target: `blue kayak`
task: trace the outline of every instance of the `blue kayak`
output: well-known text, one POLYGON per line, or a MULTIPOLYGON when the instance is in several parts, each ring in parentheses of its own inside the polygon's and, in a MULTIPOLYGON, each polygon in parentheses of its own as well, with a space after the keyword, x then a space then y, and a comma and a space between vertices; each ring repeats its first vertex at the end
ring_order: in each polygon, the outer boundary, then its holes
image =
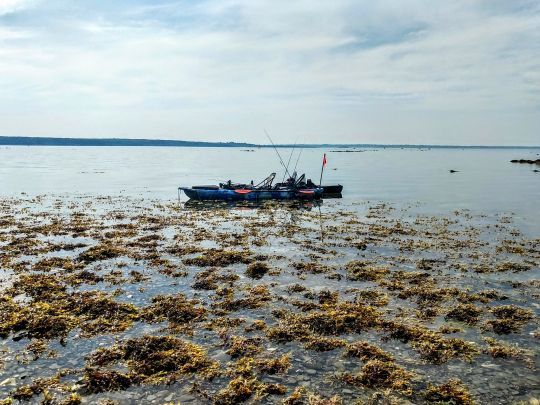
POLYGON ((195 200, 216 200, 229 201, 246 200, 250 201, 265 200, 270 200, 313 199, 318 199, 322 197, 323 192, 323 188, 295 189, 231 189, 219 187, 215 187, 208 186, 208 188, 200 186, 194 187, 179 187, 179 189, 184 191, 189 198, 195 200))

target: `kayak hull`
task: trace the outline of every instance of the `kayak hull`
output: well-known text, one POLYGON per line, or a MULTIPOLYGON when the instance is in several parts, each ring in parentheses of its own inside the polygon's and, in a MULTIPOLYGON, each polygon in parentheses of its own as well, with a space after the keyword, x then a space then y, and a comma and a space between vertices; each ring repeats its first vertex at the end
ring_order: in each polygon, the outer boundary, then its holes
POLYGON ((323 189, 321 188, 301 190, 233 190, 220 188, 216 189, 190 188, 182 187, 180 188, 191 200, 212 200, 231 201, 246 200, 250 201, 269 200, 313 199, 318 199, 322 197, 323 189))
POLYGON ((330 195, 334 194, 338 194, 342 193, 343 189, 343 186, 338 184, 339 185, 322 185, 323 191, 326 196, 326 194, 330 195))

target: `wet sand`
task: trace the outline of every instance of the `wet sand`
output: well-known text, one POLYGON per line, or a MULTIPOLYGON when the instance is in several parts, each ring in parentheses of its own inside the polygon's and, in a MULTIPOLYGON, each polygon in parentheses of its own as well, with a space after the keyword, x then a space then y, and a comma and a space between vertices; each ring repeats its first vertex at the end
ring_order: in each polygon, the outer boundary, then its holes
POLYGON ((234 403, 243 402, 313 404, 412 402, 497 403, 532 402, 540 397, 538 365, 540 272, 540 239, 520 230, 511 214, 496 215, 463 211, 448 212, 435 216, 420 214, 412 207, 399 207, 379 202, 350 204, 327 200, 322 205, 269 203, 258 207, 178 203, 131 197, 80 197, 50 196, 30 197, 0 199, 0 338, 0 397, 6 400, 57 403, 234 403))

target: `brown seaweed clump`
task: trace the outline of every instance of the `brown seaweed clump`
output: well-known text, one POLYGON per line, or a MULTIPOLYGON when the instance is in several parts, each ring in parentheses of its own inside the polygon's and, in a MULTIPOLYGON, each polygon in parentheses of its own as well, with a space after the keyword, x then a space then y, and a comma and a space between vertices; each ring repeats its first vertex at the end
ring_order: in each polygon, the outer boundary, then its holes
POLYGON ((65 390, 67 387, 63 385, 60 381, 61 374, 58 374, 51 377, 45 378, 38 378, 34 380, 31 384, 27 384, 20 386, 14 391, 12 395, 13 399, 20 401, 30 401, 33 396, 43 394, 44 397, 41 403, 52 403, 47 401, 47 399, 52 399, 52 395, 50 395, 49 390, 52 389, 56 389, 65 390))
POLYGON ((208 267, 212 266, 219 267, 225 267, 234 264, 240 263, 247 264, 252 261, 250 251, 232 251, 220 249, 208 249, 202 254, 196 257, 183 259, 183 262, 187 265, 192 265, 202 267, 208 267))
POLYGON ((90 393, 99 393, 109 391, 115 391, 124 390, 128 388, 132 385, 138 382, 136 375, 128 373, 123 373, 113 370, 95 368, 91 367, 87 367, 84 371, 84 389, 90 393))
POLYGON ((251 355, 258 353, 262 350, 261 343, 260 339, 256 338, 248 338, 240 336, 231 336, 228 340, 228 344, 229 348, 226 353, 234 358, 242 356, 251 355))
POLYGON ((125 251, 120 247, 114 245, 110 242, 105 242, 98 245, 91 247, 83 252, 78 256, 78 260, 87 263, 104 260, 116 258, 125 254, 125 251))
POLYGON ((133 384, 144 383, 152 384, 176 382, 182 375, 195 373, 207 377, 215 376, 219 366, 207 356, 206 352, 201 346, 169 336, 145 336, 135 339, 131 339, 111 348, 99 349, 88 357, 88 366, 84 372, 85 388, 90 392, 99 392, 124 389, 133 384), (129 373, 122 373, 104 368, 122 361, 129 368, 129 373))
POLYGON ((437 386, 429 385, 427 389, 424 391, 423 395, 426 401, 430 403, 440 403, 460 405, 473 405, 474 403, 473 399, 466 386, 458 379, 451 379, 443 384, 437 386))
POLYGON ((196 300, 188 300, 185 295, 180 293, 180 294, 166 296, 164 295, 158 295, 152 299, 152 304, 144 309, 141 316, 145 320, 149 322, 161 322, 167 320, 172 324, 180 325, 185 323, 203 321, 206 317, 206 309, 200 305, 200 302, 196 300))
POLYGON ((246 273, 249 277, 255 279, 259 279, 263 277, 264 275, 270 271, 270 268, 266 263, 262 262, 255 262, 250 264, 247 268, 246 273))
POLYGON ((402 341, 404 343, 410 343, 412 347, 418 351, 423 359, 432 364, 442 364, 454 358, 459 358, 470 361, 473 356, 480 354, 479 350, 475 344, 458 338, 445 338, 439 333, 420 326, 410 325, 391 321, 386 323, 383 327, 389 332, 388 337, 402 341))
POLYGON ((194 283, 192 285, 193 288, 199 290, 214 290, 218 289, 218 284, 229 283, 231 284, 235 281, 240 278, 237 274, 219 274, 219 269, 215 267, 211 267, 203 270, 196 274, 194 283))
POLYGON ((256 366, 261 373, 270 374, 281 374, 286 373, 289 368, 291 367, 290 354, 286 354, 280 357, 268 359, 256 359, 256 366))
POLYGON ((286 388, 280 384, 274 384, 264 383, 260 381, 255 377, 238 376, 230 381, 227 387, 218 392, 214 399, 214 403, 217 405, 231 405, 246 401, 253 397, 259 399, 267 395, 284 395, 286 392, 286 388))
POLYGON ((492 338, 487 337, 483 339, 488 345, 487 352, 494 358, 513 358, 524 361, 528 365, 526 366, 532 367, 534 363, 529 356, 530 352, 524 349, 519 348, 517 345, 510 345, 492 338))
POLYGON ((341 377, 347 384, 360 385, 370 388, 379 389, 391 389, 407 395, 412 395, 411 380, 414 374, 404 369, 392 361, 386 361, 375 359, 365 363, 358 375, 345 374, 341 377))
POLYGON ((389 298, 387 294, 383 292, 374 290, 365 290, 359 291, 356 295, 356 302, 365 303, 378 307, 382 307, 386 306, 389 302, 389 298))
POLYGON ((304 346, 305 349, 321 352, 329 351, 346 346, 346 341, 342 339, 321 337, 312 337, 307 339, 307 341, 304 346))
POLYGON ((486 322, 486 327, 491 329, 498 334, 507 334, 518 331, 530 320, 534 318, 533 311, 513 305, 505 305, 503 306, 492 307, 491 311, 497 319, 491 320, 486 322))
POLYGON ((368 262, 355 260, 350 262, 346 265, 347 277, 349 280, 356 281, 375 281, 379 280, 385 276, 390 271, 385 267, 378 267, 370 265, 368 262))
POLYGON ((74 293, 68 296, 63 308, 68 313, 76 316, 80 327, 85 335, 90 336, 103 333, 114 332, 120 332, 128 329, 139 316, 137 307, 131 304, 117 302, 109 296, 103 293, 94 291, 87 291, 89 292, 74 293))
POLYGON ((290 312, 286 312, 279 314, 281 322, 278 326, 267 329, 267 336, 272 339, 278 341, 291 341, 296 340, 305 341, 312 337, 312 334, 325 335, 333 335, 335 336, 347 333, 359 333, 379 325, 381 320, 381 314, 376 308, 356 303, 345 302, 335 305, 331 305, 325 304, 321 305, 321 311, 315 311, 304 314, 294 314, 290 312))
POLYGON ((330 271, 330 267, 317 262, 296 262, 291 265, 300 273, 318 274, 327 273, 330 271))
POLYGON ((478 321, 478 319, 482 312, 481 309, 472 304, 458 304, 446 315, 445 319, 451 319, 466 323, 470 325, 475 325, 478 321))
POLYGON ((343 402, 340 396, 336 395, 332 397, 328 398, 323 397, 312 392, 307 390, 304 386, 296 387, 293 393, 283 400, 282 404, 285 405, 342 405, 343 402))
POLYGON ((33 265, 33 269, 37 271, 50 271, 54 269, 60 269, 68 271, 73 271, 82 267, 80 263, 74 263, 71 258, 61 257, 48 257, 40 260, 33 265))
POLYGON ((377 359, 383 361, 393 361, 393 356, 389 353, 376 346, 364 341, 358 341, 347 345, 345 355, 358 358, 365 362, 365 361, 377 359))

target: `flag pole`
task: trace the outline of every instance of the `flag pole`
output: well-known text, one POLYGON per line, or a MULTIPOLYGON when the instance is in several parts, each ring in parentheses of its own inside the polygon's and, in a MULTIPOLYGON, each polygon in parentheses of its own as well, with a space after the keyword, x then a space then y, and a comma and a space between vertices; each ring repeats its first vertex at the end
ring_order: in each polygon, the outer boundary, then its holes
POLYGON ((319 184, 319 188, 320 188, 322 184, 322 180, 324 168, 326 165, 326 152, 323 157, 323 160, 321 170, 320 180, 319 184))

